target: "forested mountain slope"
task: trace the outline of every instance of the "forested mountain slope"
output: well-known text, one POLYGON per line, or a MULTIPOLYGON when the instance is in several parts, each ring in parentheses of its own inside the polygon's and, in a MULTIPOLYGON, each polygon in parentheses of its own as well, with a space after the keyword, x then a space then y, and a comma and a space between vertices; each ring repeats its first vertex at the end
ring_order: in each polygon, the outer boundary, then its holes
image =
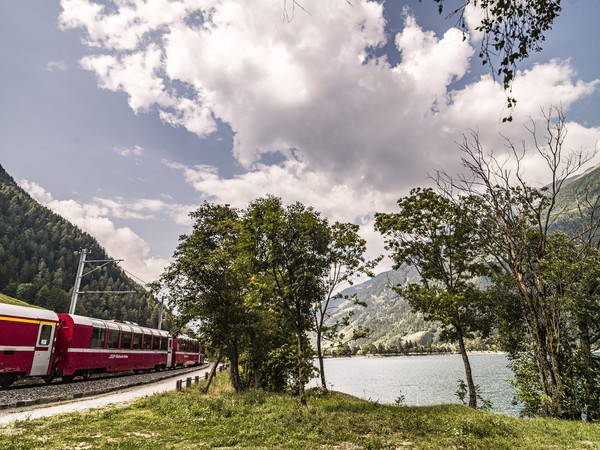
POLYGON ((359 346, 365 344, 381 345, 388 349, 397 347, 400 342, 405 343, 411 341, 422 346, 428 343, 437 343, 438 327, 437 323, 426 322, 421 314, 412 312, 408 302, 393 290, 393 285, 417 281, 418 275, 414 269, 407 269, 403 270, 394 270, 382 273, 372 279, 344 290, 342 294, 346 296, 357 295, 359 299, 366 303, 368 307, 354 307, 350 301, 338 301, 331 310, 333 320, 346 313, 351 309, 355 310, 350 325, 343 333, 350 336, 350 330, 360 325, 370 328, 370 332, 366 338, 350 343, 351 346, 359 346))
MULTIPOLYGON (((87 259, 108 259, 109 256, 93 237, 38 203, 16 184, 12 177, 0 166, 0 293, 61 313, 68 311, 72 289, 75 280, 80 250, 85 247, 91 252, 87 259)), ((109 264, 104 268, 84 277, 80 290, 91 290, 136 291, 130 294, 104 295, 93 294, 79 295, 76 313, 93 317, 134 321, 141 325, 156 326, 160 307, 158 302, 114 264, 109 264)), ((86 270, 92 268, 86 265, 86 270)))
MULTIPOLYGON (((587 221, 582 222, 582 218, 589 214, 592 208, 600 209, 600 165, 598 165, 579 176, 574 178, 569 184, 562 189, 557 200, 557 205, 555 209, 557 214, 552 225, 552 230, 561 230, 569 234, 578 233, 590 225, 587 221)), ((596 219, 600 218, 600 210, 596 213, 596 219)))

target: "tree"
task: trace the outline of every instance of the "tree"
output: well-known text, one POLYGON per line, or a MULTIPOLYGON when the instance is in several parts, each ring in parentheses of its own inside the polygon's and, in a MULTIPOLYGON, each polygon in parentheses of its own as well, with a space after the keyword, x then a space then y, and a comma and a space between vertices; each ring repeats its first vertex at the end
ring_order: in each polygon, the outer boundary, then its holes
POLYGON ((207 344, 219 349, 219 358, 224 347, 230 359, 231 383, 238 392, 241 388, 238 363, 239 353, 239 343, 243 325, 243 298, 247 283, 247 272, 238 268, 241 260, 240 237, 242 231, 239 211, 227 205, 217 205, 205 203, 189 215, 195 220, 192 234, 182 236, 174 256, 175 261, 166 268, 160 280, 169 291, 172 305, 176 307, 180 316, 180 325, 192 319, 200 320, 200 331, 207 344))
MULTIPOLYGON (((373 277, 372 270, 381 258, 377 258, 372 261, 365 261, 364 254, 366 250, 366 241, 358 235, 359 226, 353 224, 336 222, 330 228, 330 239, 328 255, 329 269, 325 283, 325 294, 323 298, 318 298, 313 306, 313 314, 316 334, 317 354, 319 362, 322 389, 327 390, 322 345, 324 340, 335 341, 339 339, 344 339, 344 335, 338 332, 341 325, 348 325, 352 310, 348 315, 338 319, 334 323, 326 324, 326 320, 330 318, 329 308, 332 300, 343 298, 341 294, 336 292, 343 284, 353 285, 353 278, 361 273, 373 277)), ((359 326, 353 330, 350 340, 356 340, 365 336, 368 330, 359 326)), ((359 302, 357 295, 345 298, 357 306, 366 306, 365 302, 359 302)))
MULTIPOLYGON (((530 351, 535 362, 540 384, 539 413, 560 418, 580 418, 583 410, 571 403, 571 394, 588 395, 576 388, 578 374, 586 364, 576 364, 568 353, 579 347, 584 360, 594 361, 591 351, 584 342, 594 335, 597 328, 590 328, 592 318, 591 311, 600 309, 593 279, 580 270, 568 271, 580 277, 565 283, 558 276, 570 263, 559 269, 563 263, 576 261, 572 257, 566 258, 575 248, 580 255, 578 264, 588 261, 591 254, 583 247, 575 245, 577 239, 573 237, 572 248, 551 232, 554 221, 561 212, 559 196, 568 179, 582 168, 595 152, 580 151, 567 153, 563 148, 566 132, 565 120, 560 108, 552 108, 542 116, 545 124, 543 134, 532 119, 529 129, 534 145, 534 150, 547 166, 550 176, 550 184, 542 189, 532 188, 525 180, 523 166, 526 148, 520 149, 508 139, 504 142, 512 157, 510 161, 515 168, 512 172, 491 153, 485 151, 475 131, 465 138, 460 146, 463 153, 462 163, 469 173, 463 176, 453 177, 442 172, 437 175, 437 183, 448 196, 458 202, 467 195, 470 203, 470 213, 467 217, 482 249, 486 254, 492 280, 496 286, 498 317, 505 317, 507 326, 500 329, 510 350, 515 354, 530 351), (527 339, 520 338, 513 328, 525 331, 527 339), (558 254, 563 254, 558 261, 553 258, 558 254), (578 319, 579 311, 586 313, 578 319)), ((595 400, 589 396, 580 403, 594 409, 595 400)), ((590 411, 593 417, 598 412, 590 411)), ((597 242, 598 235, 592 241, 597 242)))
POLYGON ((296 334, 296 370, 295 379, 301 405, 306 406, 305 387, 311 368, 307 333, 314 329, 312 318, 312 307, 318 299, 323 298, 324 290, 323 280, 329 265, 328 254, 329 232, 326 220, 322 219, 314 210, 299 203, 283 207, 279 198, 269 196, 252 202, 246 212, 245 225, 253 244, 251 251, 252 257, 256 264, 254 272, 259 273, 268 279, 275 295, 272 306, 278 310, 296 334))
POLYGON ((473 279, 486 274, 470 224, 465 218, 469 213, 462 205, 453 203, 448 199, 430 189, 415 188, 408 196, 398 200, 400 213, 377 213, 375 217, 375 227, 386 239, 386 249, 391 250, 396 270, 405 264, 416 268, 421 279, 419 283, 408 283, 404 286, 398 284, 394 289, 407 300, 414 310, 424 313, 426 320, 441 321, 444 339, 457 342, 464 363, 469 395, 469 406, 477 407, 477 394, 465 345, 465 338, 472 337, 476 331, 487 332, 481 291, 474 284, 473 279))
MULTIPOLYGON (((482 60, 483 64, 489 64, 494 74, 502 78, 505 90, 510 91, 517 67, 518 62, 524 60, 533 52, 538 52, 542 50, 541 44, 545 39, 545 32, 549 31, 561 11, 560 0, 463 0, 461 6, 451 13, 459 15, 458 25, 466 32, 467 26, 464 13, 466 8, 470 6, 479 7, 481 11, 481 22, 475 29, 483 33, 481 48, 479 55, 482 60), (494 69, 494 60, 499 60, 499 67, 494 69)), ((442 13, 445 0, 434 0, 438 5, 439 12, 442 13)), ((516 104, 516 100, 509 95, 507 100, 509 108, 516 104)))

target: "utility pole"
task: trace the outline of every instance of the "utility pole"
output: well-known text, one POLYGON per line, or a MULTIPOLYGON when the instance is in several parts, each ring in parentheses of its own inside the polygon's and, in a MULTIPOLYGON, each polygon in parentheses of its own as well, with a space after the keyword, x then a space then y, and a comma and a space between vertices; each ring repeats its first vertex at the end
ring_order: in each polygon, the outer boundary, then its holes
POLYGON ((69 310, 69 314, 74 314, 77 302, 77 299, 81 282, 85 262, 87 253, 88 253, 88 249, 83 248, 81 252, 80 257, 75 283, 73 291, 69 310))
POLYGON ((69 314, 74 314, 77 302, 78 294, 82 293, 89 294, 103 294, 101 293, 117 294, 134 293, 137 291, 80 291, 81 278, 99 269, 112 262, 120 262, 124 260, 116 260, 112 259, 104 260, 90 260, 86 261, 86 255, 90 253, 90 250, 83 248, 81 252, 77 273, 69 310, 69 314), (105 263, 84 274, 83 272, 85 263, 105 263))
POLYGON ((159 316, 158 325, 158 330, 161 330, 161 326, 163 313, 164 301, 164 296, 165 295, 161 296, 161 304, 159 316))

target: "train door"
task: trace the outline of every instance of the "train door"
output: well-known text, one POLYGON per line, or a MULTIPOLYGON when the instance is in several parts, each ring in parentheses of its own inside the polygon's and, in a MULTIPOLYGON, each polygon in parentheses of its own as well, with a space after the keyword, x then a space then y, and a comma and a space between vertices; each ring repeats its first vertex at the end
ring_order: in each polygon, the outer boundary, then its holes
POLYGON ((169 367, 173 366, 172 365, 173 357, 173 339, 174 338, 170 337, 168 339, 168 347, 167 358, 167 362, 166 366, 169 367))
POLYGON ((41 322, 39 327, 30 374, 30 376, 43 376, 48 374, 53 348, 54 337, 56 326, 55 324, 41 322))

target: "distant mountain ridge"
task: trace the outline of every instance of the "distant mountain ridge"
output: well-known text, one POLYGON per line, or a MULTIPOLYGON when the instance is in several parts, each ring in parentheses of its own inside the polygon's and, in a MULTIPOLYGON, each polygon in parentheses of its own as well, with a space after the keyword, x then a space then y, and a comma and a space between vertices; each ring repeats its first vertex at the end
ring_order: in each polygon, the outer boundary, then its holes
POLYGON ((425 345, 429 343, 438 343, 439 327, 438 323, 425 321, 421 313, 413 313, 408 302, 393 290, 394 285, 417 281, 419 277, 414 268, 404 268, 400 270, 392 270, 382 273, 363 283, 354 285, 341 292, 342 296, 350 296, 356 294, 359 299, 367 304, 367 307, 354 307, 350 300, 339 299, 331 306, 332 321, 353 310, 354 314, 351 319, 350 326, 341 331, 346 335, 350 335, 352 328, 359 326, 368 327, 370 331, 367 337, 351 343, 352 347, 364 344, 382 345, 388 348, 410 341, 419 345, 425 345))
MULTIPOLYGON (((105 251, 93 237, 31 198, 0 165, 0 293, 58 312, 67 312, 79 260, 79 250, 88 248, 93 259, 110 259, 105 251)), ((85 277, 82 282, 81 290, 92 290, 135 291, 135 293, 111 295, 103 294, 79 295, 76 313, 101 318, 133 321, 145 326, 156 326, 160 307, 158 302, 114 264, 109 264, 101 270, 85 277)))
MULTIPOLYGON (((352 329, 359 325, 368 327, 371 331, 367 338, 351 343, 354 346, 365 344, 393 346, 400 342, 412 341, 423 346, 428 342, 438 343, 439 328, 437 323, 425 321, 421 314, 412 312, 408 302, 396 294, 392 287, 398 283, 403 284, 408 281, 417 282, 418 276, 415 269, 404 268, 398 271, 394 270, 382 273, 371 279, 359 284, 354 285, 342 292, 345 297, 356 293, 359 299, 368 304, 367 308, 355 307, 347 300, 336 300, 331 309, 332 320, 348 313, 349 310, 355 310, 349 327, 342 331, 349 336, 352 329)), ((578 205, 585 205, 586 199, 592 202, 600 198, 600 163, 581 174, 570 177, 562 188, 557 200, 556 215, 553 220, 552 231, 561 230, 567 233, 573 233, 578 225, 578 205)))

